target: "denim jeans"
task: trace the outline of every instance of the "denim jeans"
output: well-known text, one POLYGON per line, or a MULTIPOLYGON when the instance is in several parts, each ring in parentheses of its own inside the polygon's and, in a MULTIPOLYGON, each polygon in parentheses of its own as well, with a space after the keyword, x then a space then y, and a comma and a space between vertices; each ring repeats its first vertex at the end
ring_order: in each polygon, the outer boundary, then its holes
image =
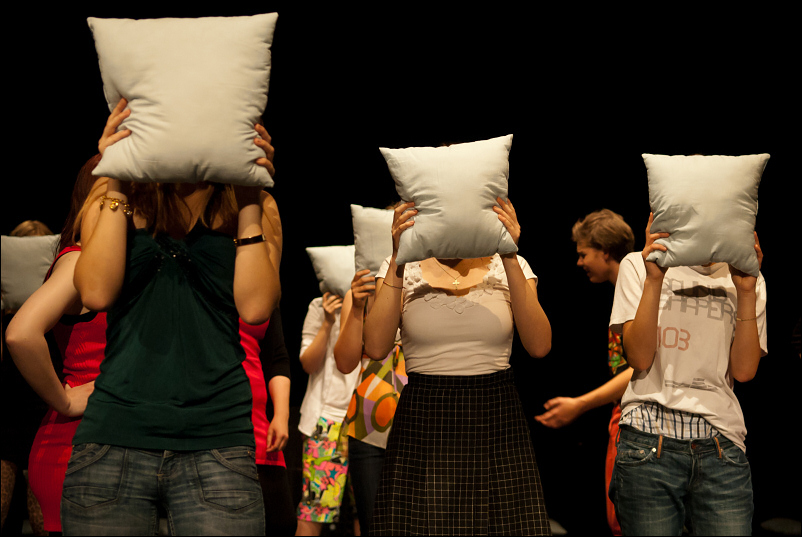
POLYGON ((376 496, 386 450, 361 441, 349 436, 349 470, 353 487, 357 513, 359 519, 362 536, 369 535, 373 511, 373 506, 376 496))
POLYGON ((751 535, 754 509, 750 467, 743 451, 722 435, 714 439, 678 440, 642 432, 627 426, 621 426, 618 449, 609 494, 614 505, 623 535, 682 535, 684 525, 691 535, 751 535))
POLYGON ((245 446, 189 452, 152 451, 89 443, 74 446, 64 481, 61 518, 64 535, 157 535, 160 506, 165 511, 171 535, 265 535, 265 517, 261 490, 257 475, 254 450, 245 446))

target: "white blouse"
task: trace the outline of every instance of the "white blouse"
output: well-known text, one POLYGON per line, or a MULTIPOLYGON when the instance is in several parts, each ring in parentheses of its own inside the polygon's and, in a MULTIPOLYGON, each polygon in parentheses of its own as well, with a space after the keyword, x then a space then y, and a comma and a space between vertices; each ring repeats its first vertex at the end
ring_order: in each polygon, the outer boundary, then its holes
MULTIPOLYGON (((463 376, 489 374, 507 369, 512 346, 514 325, 508 283, 501 257, 497 254, 491 258, 488 272, 481 283, 471 288, 467 295, 461 296, 452 295, 441 289, 434 288, 423 279, 419 262, 406 263, 404 273, 401 325, 401 339, 404 351, 407 372, 435 375, 448 375, 463 376)), ((525 277, 537 282, 537 278, 524 258, 516 256, 525 277)), ((377 278, 385 278, 389 266, 389 257, 377 272, 377 278)))

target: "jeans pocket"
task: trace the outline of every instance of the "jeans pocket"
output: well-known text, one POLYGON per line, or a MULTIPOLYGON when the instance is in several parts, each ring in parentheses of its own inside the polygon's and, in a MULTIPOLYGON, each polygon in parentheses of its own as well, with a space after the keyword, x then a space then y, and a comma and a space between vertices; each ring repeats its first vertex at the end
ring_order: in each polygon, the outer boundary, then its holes
POLYGON ((748 467, 749 463, 745 453, 734 444, 721 448, 722 459, 725 463, 736 467, 743 468, 748 467))
POLYGON ((647 463, 655 457, 656 453, 656 448, 621 441, 618 446, 615 462, 616 465, 631 466, 639 466, 647 463))
POLYGON ((200 482, 204 502, 215 507, 231 511, 236 511, 248 508, 262 501, 261 487, 258 480, 254 450, 246 447, 214 449, 196 454, 195 462, 200 482))
POLYGON ((62 498, 68 502, 84 508, 89 508, 109 503, 117 500, 119 493, 124 470, 125 450, 121 448, 112 450, 110 445, 90 444, 83 444, 74 447, 64 479, 62 498))

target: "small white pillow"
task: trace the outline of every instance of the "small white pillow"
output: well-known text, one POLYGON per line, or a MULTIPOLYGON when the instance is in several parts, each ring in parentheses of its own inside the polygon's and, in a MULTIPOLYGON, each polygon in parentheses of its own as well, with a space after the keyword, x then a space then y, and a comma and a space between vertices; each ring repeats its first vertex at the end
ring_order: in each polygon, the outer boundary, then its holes
POLYGON ((512 135, 487 140, 453 145, 445 147, 412 147, 400 149, 380 148, 395 182, 397 191, 402 201, 414 201, 418 213, 414 218, 416 224, 401 234, 397 259, 398 265, 431 258, 474 258, 516 252, 517 247, 492 208, 497 203, 496 198, 508 199, 509 154, 512 142, 512 135))
POLYGON ((355 272, 354 260, 355 250, 354 245, 307 247, 306 251, 312 262, 314 270, 318 280, 321 293, 331 292, 343 298, 350 289, 355 272))
POLYGON ((133 19, 87 19, 94 38, 107 104, 111 111, 124 96, 132 113, 120 126, 120 130, 131 129, 132 135, 108 147, 93 174, 127 181, 148 182, 181 182, 192 183, 207 181, 244 185, 273 186, 273 181, 266 169, 254 162, 265 154, 253 141, 257 136, 254 126, 265 111, 271 67, 271 49, 277 13, 232 17, 133 19))
POLYGON ((654 217, 651 232, 670 232, 670 237, 656 241, 668 247, 668 252, 652 252, 647 259, 665 267, 702 265, 712 262, 725 262, 746 273, 758 276, 759 265, 754 246, 754 233, 758 204, 758 188, 770 154, 734 156, 712 155, 674 156, 642 154, 647 170, 650 204, 654 217))
POLYGON ((9 236, 1 236, 1 279, 3 308, 15 310, 20 308, 30 295, 42 285, 45 276, 55 257, 55 247, 61 235, 56 235, 21 237, 9 236))
POLYGON ((355 268, 357 272, 368 268, 374 277, 385 258, 392 255, 392 226, 394 211, 351 204, 351 208, 354 236, 355 258, 355 268))

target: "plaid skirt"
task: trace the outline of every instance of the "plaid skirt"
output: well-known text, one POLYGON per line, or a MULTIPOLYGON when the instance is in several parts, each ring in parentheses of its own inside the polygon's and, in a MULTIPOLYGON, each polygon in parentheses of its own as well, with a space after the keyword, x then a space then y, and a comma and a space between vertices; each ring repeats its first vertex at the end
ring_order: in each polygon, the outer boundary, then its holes
POLYGON ((550 528, 530 434, 514 383, 512 369, 491 374, 475 376, 445 376, 410 373, 408 383, 401 395, 387 447, 369 535, 549 535, 550 528))

